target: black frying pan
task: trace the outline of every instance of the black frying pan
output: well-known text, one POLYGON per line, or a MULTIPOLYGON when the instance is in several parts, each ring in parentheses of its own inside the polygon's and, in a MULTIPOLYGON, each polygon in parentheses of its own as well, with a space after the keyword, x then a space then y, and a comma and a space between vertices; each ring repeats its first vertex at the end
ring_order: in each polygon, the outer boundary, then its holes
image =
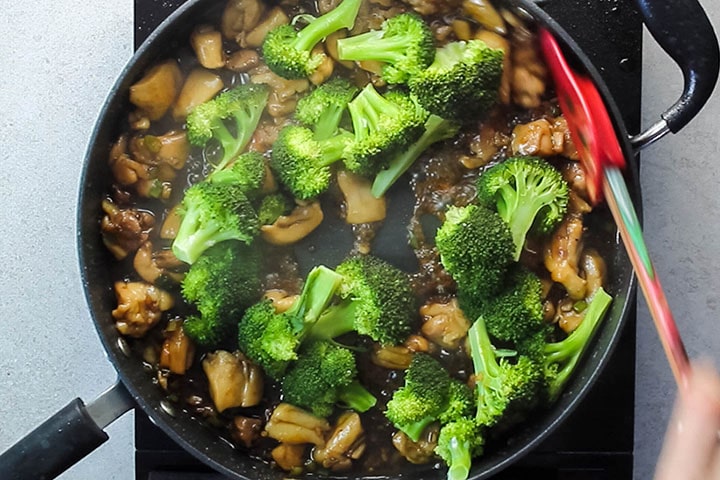
MULTIPOLYGON (((127 90, 140 77, 148 66, 185 43, 193 27, 204 20, 220 13, 225 0, 190 0, 166 20, 147 40, 128 64, 108 97, 92 137, 86 159, 78 208, 78 244, 84 288, 97 330, 120 381, 87 406, 78 398, 0 456, 0 473, 4 479, 42 479, 55 477, 108 439, 102 428, 137 404, 167 434, 186 450, 221 473, 236 479, 282 479, 284 474, 235 451, 214 432, 183 415, 177 415, 116 330, 110 314, 115 305, 109 266, 113 260, 101 241, 98 225, 101 199, 109 189, 110 172, 107 163, 109 149, 119 134, 128 111, 127 90)), ((717 40, 707 17, 696 0, 635 0, 651 33, 682 69, 686 85, 680 99, 661 115, 661 119, 641 134, 630 138, 615 104, 601 78, 587 57, 568 35, 537 5, 527 0, 508 0, 508 4, 519 15, 537 22, 555 33, 574 65, 593 78, 609 108, 628 163, 627 179, 638 210, 641 206, 635 153, 669 132, 678 132, 697 114, 710 96, 717 80, 719 60, 717 40)), ((613 305, 590 351, 554 407, 535 416, 513 435, 511 442, 496 447, 474 463, 471 478, 478 480, 495 474, 533 449, 561 423, 581 401, 609 359, 634 303, 634 276, 609 214, 599 209, 594 215, 595 228, 607 231, 602 253, 609 266, 607 290, 614 295, 613 305)), ((404 476, 408 478, 439 478, 445 474, 411 467, 404 476)), ((378 254, 392 257, 395 253, 392 243, 377 244, 378 254)))

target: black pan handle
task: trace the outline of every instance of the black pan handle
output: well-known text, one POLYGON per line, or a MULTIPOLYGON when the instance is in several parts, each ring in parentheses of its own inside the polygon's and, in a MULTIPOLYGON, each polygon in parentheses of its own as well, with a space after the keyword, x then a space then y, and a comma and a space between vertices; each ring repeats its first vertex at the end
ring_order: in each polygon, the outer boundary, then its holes
POLYGON ((55 478, 105 442, 109 437, 102 429, 134 406, 134 402, 123 386, 117 383, 86 407, 81 399, 76 398, 6 451, 0 457, 0 476, 5 480, 47 480, 55 478))
POLYGON ((635 0, 648 29, 656 41, 681 69, 684 77, 684 90, 679 99, 661 115, 662 120, 633 139, 633 143, 638 149, 648 145, 669 131, 676 133, 689 123, 703 107, 711 95, 717 82, 720 65, 720 53, 715 32, 704 10, 697 0, 635 0))

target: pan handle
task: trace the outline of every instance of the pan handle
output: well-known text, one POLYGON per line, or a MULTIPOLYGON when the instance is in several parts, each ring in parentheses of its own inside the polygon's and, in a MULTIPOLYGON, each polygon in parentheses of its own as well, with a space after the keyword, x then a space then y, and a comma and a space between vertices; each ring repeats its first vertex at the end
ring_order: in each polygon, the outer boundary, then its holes
POLYGON ((31 479, 46 480, 55 478, 105 442, 110 437, 102 430, 136 404, 124 387, 118 382, 86 406, 80 398, 75 399, 14 445, 0 455, 0 471, 5 480, 24 480, 31 479))
POLYGON ((689 123, 698 113, 705 104, 712 93, 717 81, 720 62, 720 56, 717 37, 705 12, 697 0, 635 0, 648 29, 656 41, 681 69, 684 79, 683 93, 677 101, 661 115, 661 119, 645 131, 631 138, 631 142, 636 149, 643 149, 669 132, 676 133, 689 123))

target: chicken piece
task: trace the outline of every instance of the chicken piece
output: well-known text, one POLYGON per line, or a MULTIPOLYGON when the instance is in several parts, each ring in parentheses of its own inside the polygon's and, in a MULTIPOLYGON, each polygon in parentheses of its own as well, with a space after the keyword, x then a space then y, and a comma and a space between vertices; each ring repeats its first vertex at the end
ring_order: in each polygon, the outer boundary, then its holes
POLYGON ((274 308, 276 313, 280 314, 288 310, 294 303, 298 299, 299 295, 291 295, 284 290, 278 289, 272 289, 264 292, 263 298, 268 299, 272 302, 274 308))
POLYGON ((258 84, 267 84, 270 88, 270 93, 266 110, 273 118, 289 116, 294 111, 299 95, 309 89, 311 83, 306 79, 299 79, 293 80, 285 79, 275 74, 266 65, 262 64, 249 72, 251 82, 258 84))
POLYGON ((305 458, 306 445, 300 444, 295 444, 281 443, 271 451, 271 456, 279 468, 288 472, 293 472, 301 468, 305 462, 305 458))
POLYGON ((243 416, 235 416, 230 427, 230 433, 234 440, 247 448, 249 448, 253 446, 261 436, 262 428, 262 420, 243 416))
POLYGON ((525 108, 534 108, 539 107, 546 89, 547 70, 537 49, 538 42, 533 34, 524 29, 514 29, 512 43, 514 47, 511 52, 513 65, 511 83, 513 101, 518 105, 525 108))
POLYGON ((121 334, 137 338, 143 337, 148 331, 160 321, 163 312, 172 308, 174 303, 172 295, 154 285, 143 282, 127 282, 119 281, 114 284, 118 305, 111 313, 116 322, 116 328, 121 334))
POLYGON ((370 357, 372 363, 378 366, 389 369, 398 370, 403 370, 408 368, 413 357, 413 350, 406 346, 402 345, 395 346, 391 345, 382 346, 376 345, 370 357))
POLYGON ((133 260, 133 266, 140 277, 148 283, 155 283, 161 279, 166 279, 176 283, 180 283, 184 277, 183 271, 188 265, 178 260, 170 249, 157 251, 153 251, 153 244, 149 241, 145 241, 137 251, 133 260))
POLYGON ((529 123, 517 125, 513 130, 511 147, 513 154, 528 155, 533 155, 543 157, 547 157, 555 154, 553 149, 551 125, 546 119, 540 119, 529 123))
POLYGON ((221 31, 224 37, 229 40, 235 40, 238 44, 242 44, 246 35, 258 24, 265 10, 264 3, 258 0, 229 0, 227 3, 221 19, 221 31))
POLYGON ((376 222, 384 220, 386 216, 386 204, 384 195, 377 199, 371 192, 372 180, 345 170, 341 170, 337 172, 337 182, 345 200, 345 221, 349 224, 359 224, 376 222))
POLYGON ((572 160, 578 160, 579 158, 575 144, 573 142, 565 117, 561 115, 553 120, 552 125, 554 149, 561 155, 572 160))
POLYGON ((584 317, 583 313, 577 311, 575 307, 575 301, 569 298, 564 298, 558 302, 555 315, 553 320, 565 333, 570 334, 580 325, 584 317))
POLYGON ((427 303, 420 308, 420 314, 424 320, 421 329, 423 335, 435 343, 444 348, 453 349, 457 349, 465 338, 470 327, 470 323, 460 308, 457 299, 455 298, 446 303, 427 303))
POLYGON ((605 277, 607 270, 605 261, 595 249, 588 248, 583 251, 581 258, 581 264, 587 287, 587 296, 590 300, 596 291, 604 285, 605 277))
POLYGON ((289 245, 297 242, 308 235, 313 231, 321 224, 324 217, 320 202, 316 201, 297 206, 290 214, 281 216, 271 225, 265 225, 261 226, 260 231, 262 238, 269 243, 276 245, 289 245))
POLYGON ((580 275, 579 269, 580 255, 582 251, 582 237, 584 229, 582 216, 578 214, 568 214, 558 228, 545 248, 544 255, 545 266, 550 273, 552 280, 563 285, 571 299, 580 300, 585 298, 587 286, 586 281, 580 275))
POLYGON ((439 425, 436 422, 425 429, 420 439, 416 442, 412 441, 405 433, 399 431, 393 435, 392 440, 393 445, 396 449, 405 459, 414 464, 423 464, 428 463, 434 459, 435 455, 434 451, 437 443, 439 432, 439 425))
POLYGON ((101 231, 104 244, 118 260, 122 260, 146 242, 155 223, 155 217, 149 212, 132 208, 122 209, 106 198, 102 203, 102 208, 105 214, 101 221, 101 231))
POLYGON ((141 163, 146 165, 159 166, 164 164, 170 167, 174 170, 178 170, 183 168, 189 156, 190 146, 186 133, 182 131, 171 130, 162 135, 152 135, 136 136, 131 139, 129 146, 129 151, 132 158, 141 163))
POLYGON ((356 412, 346 412, 339 417, 335 426, 323 447, 316 447, 313 451, 313 459, 324 467, 336 472, 349 469, 352 465, 352 460, 356 460, 360 458, 366 449, 365 437, 363 428, 360 417, 356 412))
POLYGON ((222 349, 208 354, 202 362, 202 366, 207 378, 210 395, 218 412, 222 412, 228 408, 239 407, 249 407, 258 405, 262 399, 264 384, 261 368, 252 363, 240 352, 231 353, 222 349))

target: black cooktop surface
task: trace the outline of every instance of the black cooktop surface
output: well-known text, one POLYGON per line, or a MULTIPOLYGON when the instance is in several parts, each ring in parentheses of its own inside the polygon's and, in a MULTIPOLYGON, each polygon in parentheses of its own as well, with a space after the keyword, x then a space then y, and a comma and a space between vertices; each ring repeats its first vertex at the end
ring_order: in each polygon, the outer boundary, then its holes
MULTIPOLYGON (((498 480, 522 479, 549 480, 630 480, 632 476, 634 419, 635 319, 632 315, 609 363, 582 403, 567 421, 562 425, 534 451, 494 478, 498 480)), ((641 64, 642 23, 629 0, 546 0, 539 3, 572 35, 589 56, 607 83, 622 113, 629 132, 638 132, 640 122, 641 64)), ((225 478, 208 469, 170 440, 138 409, 135 416, 136 480, 221 480, 225 478)), ((139 46, 158 24, 185 0, 135 0, 135 47, 139 46)))

